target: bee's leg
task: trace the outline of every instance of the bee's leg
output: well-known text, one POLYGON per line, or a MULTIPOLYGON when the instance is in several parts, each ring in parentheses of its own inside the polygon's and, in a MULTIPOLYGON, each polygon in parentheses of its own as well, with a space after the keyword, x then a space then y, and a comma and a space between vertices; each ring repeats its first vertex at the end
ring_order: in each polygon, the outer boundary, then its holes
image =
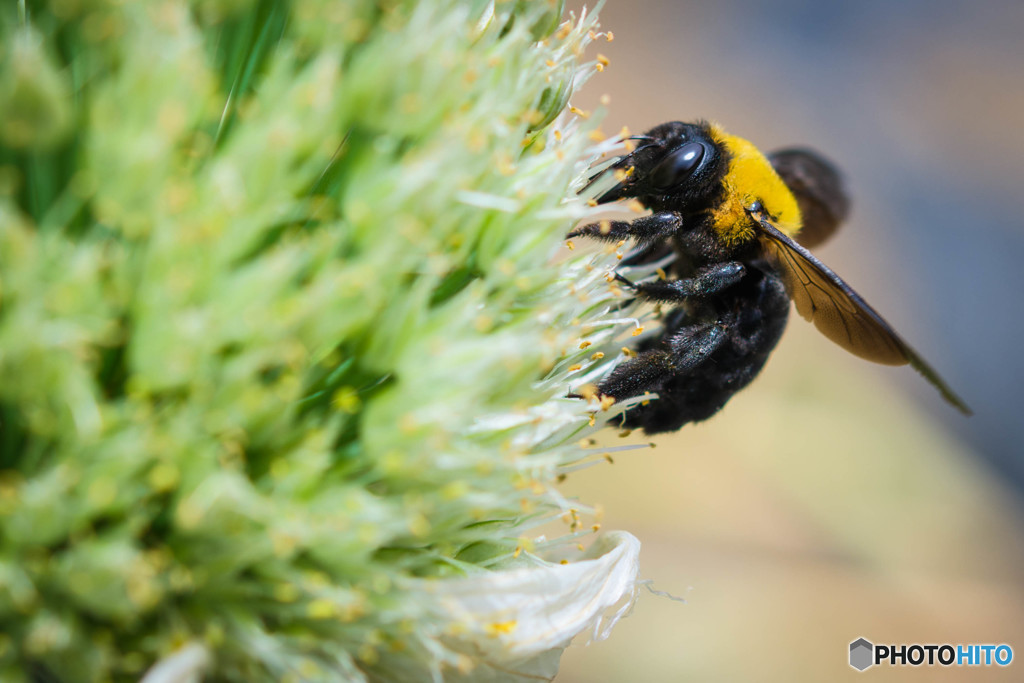
POLYGON ((738 283, 745 276, 745 267, 741 262, 731 261, 699 269, 693 277, 646 283, 633 283, 617 273, 616 278, 644 299, 665 302, 678 302, 693 297, 702 297, 717 293, 738 283))
POLYGON ((668 212, 663 212, 638 218, 631 222, 623 221, 602 221, 581 226, 568 234, 567 238, 582 236, 608 241, 616 241, 632 238, 641 243, 649 243, 670 236, 682 226, 682 219, 676 214, 668 212))
POLYGON ((618 400, 640 395, 647 391, 656 391, 668 380, 676 376, 687 374, 706 360, 727 338, 727 333, 720 325, 713 323, 704 323, 685 327, 666 339, 663 348, 644 351, 634 358, 617 366, 609 376, 602 381, 598 389, 599 393, 611 396, 618 400))

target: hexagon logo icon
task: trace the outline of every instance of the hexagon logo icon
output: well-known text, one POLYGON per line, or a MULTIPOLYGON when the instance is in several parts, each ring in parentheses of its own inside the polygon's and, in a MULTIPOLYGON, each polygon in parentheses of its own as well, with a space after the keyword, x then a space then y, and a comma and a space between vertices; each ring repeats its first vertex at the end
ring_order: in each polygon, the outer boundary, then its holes
POLYGON ((863 671, 873 665, 873 644, 864 638, 859 638, 849 644, 849 662, 850 666, 859 671, 863 671))

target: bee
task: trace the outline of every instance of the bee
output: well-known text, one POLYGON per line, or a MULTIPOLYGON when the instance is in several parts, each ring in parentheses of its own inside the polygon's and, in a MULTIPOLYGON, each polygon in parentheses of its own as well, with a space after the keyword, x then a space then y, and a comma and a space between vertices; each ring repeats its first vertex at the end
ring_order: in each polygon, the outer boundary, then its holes
MULTIPOLYGON (((910 365, 935 387, 949 403, 967 415, 970 410, 933 368, 870 306, 849 285, 807 250, 831 236, 848 213, 849 201, 836 168, 818 154, 806 149, 785 149, 765 156, 750 142, 704 121, 695 123, 668 122, 632 139, 640 145, 610 166, 619 182, 596 199, 601 204, 632 197, 652 212, 632 221, 606 221, 580 226, 567 235, 608 241, 635 240, 636 246, 622 264, 641 265, 672 259, 663 279, 634 283, 616 272, 616 279, 638 299, 670 305, 658 334, 642 338, 635 356, 621 363, 598 384, 598 393, 618 401, 656 391, 659 399, 630 407, 621 418, 625 428, 642 428, 649 434, 676 430, 686 424, 710 418, 758 375, 784 331, 792 300, 799 314, 835 343, 858 356, 883 365, 910 365)), ((586 187, 605 175, 603 170, 586 187)))

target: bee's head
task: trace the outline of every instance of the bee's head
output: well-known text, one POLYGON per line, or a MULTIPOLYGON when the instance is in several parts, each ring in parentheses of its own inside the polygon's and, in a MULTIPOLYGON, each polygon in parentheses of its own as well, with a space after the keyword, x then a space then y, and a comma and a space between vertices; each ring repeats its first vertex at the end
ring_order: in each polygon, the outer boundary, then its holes
POLYGON ((597 198, 598 203, 605 203, 628 197, 638 198, 644 205, 656 211, 670 207, 683 212, 699 210, 709 205, 722 188, 721 184, 729 165, 729 151, 712 138, 710 125, 705 122, 692 123, 670 122, 658 126, 633 139, 639 144, 634 151, 618 160, 611 168, 623 176, 619 183, 597 198))

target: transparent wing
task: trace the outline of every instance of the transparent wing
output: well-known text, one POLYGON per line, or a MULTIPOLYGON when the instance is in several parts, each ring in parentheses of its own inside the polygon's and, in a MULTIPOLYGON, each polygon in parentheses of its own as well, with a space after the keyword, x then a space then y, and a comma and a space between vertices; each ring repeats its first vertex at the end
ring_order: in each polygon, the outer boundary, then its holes
POLYGON ((970 410, 928 363, 894 331, 890 325, 836 274, 800 245, 774 227, 768 219, 762 216, 757 218, 760 224, 759 239, 767 257, 778 270, 800 315, 812 323, 827 337, 851 353, 871 361, 888 365, 900 365, 909 364, 937 388, 946 400, 965 414, 971 414, 970 410))

